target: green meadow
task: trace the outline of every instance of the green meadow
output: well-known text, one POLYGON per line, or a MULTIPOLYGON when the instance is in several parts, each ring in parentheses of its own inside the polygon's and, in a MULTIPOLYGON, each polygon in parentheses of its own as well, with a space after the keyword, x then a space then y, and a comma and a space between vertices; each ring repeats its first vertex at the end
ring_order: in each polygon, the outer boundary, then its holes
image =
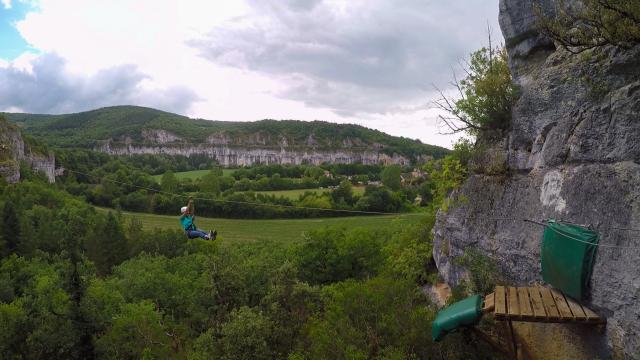
MULTIPOLYGON (((190 179, 194 180, 200 178, 210 172, 209 168, 204 170, 195 170, 191 171, 179 172, 173 174, 180 180, 186 179, 190 179)), ((230 176, 236 169, 223 169, 223 176, 230 176)), ((158 182, 160 182, 163 174, 155 175, 152 177, 158 182)))
MULTIPOLYGON (((423 215, 412 213, 399 215, 339 217, 331 218, 291 219, 257 220, 212 218, 196 217, 196 225, 204 230, 214 229, 218 231, 220 239, 224 242, 255 241, 277 239, 287 243, 300 240, 305 232, 329 226, 342 226, 350 228, 361 227, 370 229, 381 228, 387 228, 391 226, 404 226, 419 222, 423 215)), ((162 229, 180 229, 178 216, 156 215, 155 214, 123 212, 123 217, 128 220, 132 218, 138 219, 142 224, 145 230, 162 229)), ((108 209, 99 209, 104 212, 108 209)))

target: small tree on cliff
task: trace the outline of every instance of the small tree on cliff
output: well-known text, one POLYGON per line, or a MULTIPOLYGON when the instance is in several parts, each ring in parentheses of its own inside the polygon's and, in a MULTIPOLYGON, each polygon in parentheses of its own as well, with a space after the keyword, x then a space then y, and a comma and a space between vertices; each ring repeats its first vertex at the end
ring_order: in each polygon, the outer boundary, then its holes
POLYGON ((559 1, 555 10, 556 16, 547 16, 540 5, 536 3, 535 10, 538 20, 538 24, 541 31, 572 53, 579 53, 586 50, 607 45, 612 45, 624 48, 629 48, 640 43, 640 2, 636 0, 584 0, 581 4, 570 6, 563 1, 559 1))
POLYGON ((438 89, 440 96, 434 103, 436 108, 443 110, 448 114, 439 116, 440 120, 450 129, 452 133, 465 132, 472 136, 489 135, 507 129, 510 123, 512 106, 517 98, 517 88, 513 82, 507 60, 507 53, 504 47, 495 47, 484 47, 471 54, 470 58, 463 66, 466 77, 459 81, 455 76, 452 84, 456 89, 458 94, 455 98, 447 96, 438 89))

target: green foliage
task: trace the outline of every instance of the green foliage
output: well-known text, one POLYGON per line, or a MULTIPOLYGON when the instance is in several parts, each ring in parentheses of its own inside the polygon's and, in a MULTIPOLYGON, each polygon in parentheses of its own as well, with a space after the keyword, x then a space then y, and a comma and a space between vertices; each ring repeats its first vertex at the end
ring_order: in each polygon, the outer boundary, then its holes
POLYGON ((207 174, 200 179, 199 184, 199 189, 201 192, 213 194, 219 194, 221 190, 220 182, 219 178, 223 175, 221 169, 218 169, 219 171, 212 170, 207 174))
POLYGON ((171 348, 170 338, 166 335, 167 329, 163 324, 163 315, 156 310, 154 304, 150 301, 143 301, 138 303, 124 304, 120 313, 116 316, 107 332, 96 341, 96 352, 99 357, 106 359, 140 358, 144 355, 154 359, 163 358, 170 358, 171 348))
POLYGON ((2 211, 2 221, 0 224, 0 237, 3 241, 4 248, 0 254, 6 256, 16 252, 20 237, 20 229, 16 206, 12 200, 7 200, 4 204, 2 211))
POLYGON ((482 254, 475 249, 470 248, 465 250, 463 256, 456 258, 456 263, 464 267, 469 271, 470 277, 470 289, 471 293, 487 294, 493 291, 496 285, 499 281, 499 276, 496 264, 494 260, 487 256, 482 254))
POLYGON ((110 273, 111 267, 120 263, 126 259, 128 250, 127 243, 120 220, 110 211, 105 219, 98 219, 95 225, 94 230, 89 237, 88 244, 88 252, 89 258, 95 262, 96 267, 98 274, 103 275, 110 273))
POLYGON ((403 279, 408 279, 417 283, 422 284, 432 280, 434 272, 437 271, 433 262, 432 255, 432 237, 431 230, 435 221, 435 215, 432 213, 427 215, 420 223, 410 226, 405 226, 399 231, 395 233, 392 239, 383 248, 386 259, 385 272, 390 276, 403 279))
POLYGON ((306 236, 305 241, 299 252, 300 279, 311 284, 328 284, 351 278, 360 279, 376 275, 380 267, 382 259, 381 245, 385 234, 369 231, 365 229, 352 229, 348 231, 343 228, 330 228, 323 230, 313 231, 306 236))
POLYGON ((579 53, 583 51, 608 45, 612 45, 624 48, 629 48, 640 43, 640 5, 637 1, 621 0, 585 0, 579 7, 569 6, 563 1, 559 1, 555 10, 555 16, 548 16, 542 12, 540 5, 535 8, 538 19, 538 25, 542 32, 556 41, 571 53, 579 53))
POLYGON ((392 190, 395 191, 399 190, 401 186, 401 174, 402 168, 398 165, 392 165, 384 168, 381 174, 381 177, 383 184, 392 190))
POLYGON ((365 190, 365 194, 359 199, 355 205, 356 209, 364 211, 389 212, 396 212, 402 209, 403 203, 405 199, 403 199, 401 194, 392 192, 385 187, 367 186, 365 190))
MULTIPOLYGON (((6 187, 0 196, 3 213, 14 213, 18 220, 19 235, 15 253, 0 260, 0 358, 98 358, 281 359, 370 358, 391 359, 420 358, 461 358, 468 354, 479 357, 490 352, 476 348, 476 341, 453 336, 445 340, 456 349, 431 343, 428 330, 435 311, 420 292, 420 284, 433 279, 434 270, 431 258, 431 230, 435 205, 422 223, 407 227, 407 218, 391 222, 383 218, 352 218, 343 220, 350 227, 328 228, 309 232, 303 239, 282 234, 281 225, 261 226, 267 222, 243 222, 261 232, 274 231, 271 239, 224 241, 187 240, 179 230, 144 230, 140 219, 123 221, 120 215, 93 208, 51 184, 24 182, 6 187), (383 230, 354 228, 353 223, 378 224, 386 220, 383 230)), ((370 187, 363 197, 370 199, 402 196, 384 187, 370 187)), ((117 179, 125 176, 136 178, 136 173, 128 173, 122 163, 113 163, 115 171, 101 170, 117 179)), ((341 203, 348 197, 349 184, 345 183, 335 191, 341 203)), ((292 219, 300 233, 317 224, 292 219)), ((432 168, 434 172, 443 171, 444 159, 432 168)), ((103 189, 113 193, 125 192, 123 188, 103 189)), ((328 194, 320 198, 331 202, 334 198, 328 194)), ((435 178, 451 180, 451 174, 435 178)), ((163 199, 156 199, 158 206, 164 206, 163 199)), ((176 216, 170 221, 177 227, 176 216)))
POLYGON ((429 358, 432 345, 428 329, 433 315, 427 308, 425 298, 411 282, 402 280, 379 277, 364 282, 348 281, 336 284, 325 289, 325 312, 322 317, 312 319, 305 330, 304 349, 299 350, 307 359, 356 359, 381 358, 385 355, 394 354, 403 358, 429 358))
POLYGON ((172 171, 168 171, 162 176, 161 183, 161 187, 162 191, 171 193, 175 193, 178 189, 178 180, 172 171))
POLYGON ((461 186, 467 175, 467 168, 461 164, 460 160, 452 156, 448 156, 439 161, 429 163, 425 166, 425 170, 429 173, 430 181, 434 184, 432 192, 434 205, 438 206, 445 211, 457 200, 449 197, 450 193, 461 186))
MULTIPOLYGON (((198 201, 198 215, 237 218, 299 218, 349 215, 349 213, 329 213, 313 209, 332 209, 396 212, 409 210, 415 197, 414 190, 404 188, 393 193, 387 189, 372 187, 365 191, 365 196, 358 196, 363 188, 358 186, 356 195, 347 177, 359 172, 380 171, 385 167, 359 164, 316 166, 296 166, 269 165, 233 170, 233 176, 219 176, 220 169, 213 170, 195 180, 181 179, 170 171, 161 176, 161 186, 149 174, 131 164, 130 160, 79 150, 64 150, 63 155, 63 165, 70 170, 56 181, 69 193, 84 197, 94 205, 131 211, 174 215, 185 202, 184 196, 171 194, 188 194, 194 197, 219 200, 219 201, 198 201), (296 194, 272 192, 280 189, 300 189, 296 194), (276 171, 281 171, 288 176, 303 176, 299 178, 283 177, 276 171), (269 205, 264 207, 244 203, 263 203, 269 205), (320 173, 318 180, 306 175, 320 173), (324 171, 330 171, 333 176, 325 176, 324 171), (304 192, 311 187, 314 191, 304 192), (311 209, 301 209, 296 207, 306 207, 311 209)), ((379 178, 378 174, 361 174, 366 180, 379 178)))
POLYGON ((518 96, 517 86, 513 83, 508 63, 508 56, 505 47, 498 48, 484 47, 472 53, 465 69, 466 77, 459 81, 455 81, 460 97, 452 100, 441 93, 441 98, 435 101, 436 106, 451 115, 439 117, 453 132, 464 131, 473 136, 479 136, 492 137, 500 134, 510 126, 512 107, 518 96))
POLYGON ((331 193, 332 201, 339 206, 344 204, 348 206, 354 204, 354 198, 352 185, 349 180, 344 180, 340 182, 339 186, 334 189, 331 193))
POLYGON ((268 343, 268 339, 271 333, 272 322, 259 311, 247 307, 243 307, 230 313, 230 321, 223 325, 221 329, 222 336, 220 340, 221 352, 220 359, 235 360, 268 359, 272 358, 268 343))

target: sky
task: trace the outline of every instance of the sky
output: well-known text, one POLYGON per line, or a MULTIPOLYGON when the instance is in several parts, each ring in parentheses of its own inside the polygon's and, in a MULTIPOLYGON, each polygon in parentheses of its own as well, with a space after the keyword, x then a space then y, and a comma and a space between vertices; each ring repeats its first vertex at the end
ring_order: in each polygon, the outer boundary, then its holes
POLYGON ((431 103, 437 96, 435 87, 448 92, 454 72, 460 74, 459 63, 473 51, 487 44, 487 27, 491 28, 493 42, 502 42, 498 21, 498 0, 244 0, 174 1, 152 0, 0 0, 0 111, 60 114, 83 111, 111 105, 140 105, 209 120, 250 121, 264 119, 322 120, 339 123, 352 123, 450 148, 459 135, 447 135, 447 130, 437 119, 439 113, 431 103))

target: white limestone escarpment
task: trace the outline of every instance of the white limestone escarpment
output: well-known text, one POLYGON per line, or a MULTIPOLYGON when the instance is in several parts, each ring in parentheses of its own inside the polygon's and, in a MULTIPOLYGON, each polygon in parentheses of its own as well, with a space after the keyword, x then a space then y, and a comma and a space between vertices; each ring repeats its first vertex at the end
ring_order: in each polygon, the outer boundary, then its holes
POLYGON ((340 147, 331 149, 317 147, 311 134, 305 144, 291 145, 284 136, 274 143, 259 132, 245 139, 235 139, 224 133, 216 133, 209 136, 206 142, 194 144, 164 130, 145 130, 143 133, 144 141, 136 142, 128 138, 116 140, 112 139, 100 141, 94 150, 114 155, 153 154, 180 155, 184 156, 203 155, 216 160, 224 167, 251 166, 258 164, 292 164, 296 165, 305 164, 319 165, 325 163, 338 163, 349 164, 353 163, 372 164, 394 164, 409 165, 412 160, 397 154, 388 155, 381 150, 381 146, 364 147, 359 139, 346 139, 340 147))

